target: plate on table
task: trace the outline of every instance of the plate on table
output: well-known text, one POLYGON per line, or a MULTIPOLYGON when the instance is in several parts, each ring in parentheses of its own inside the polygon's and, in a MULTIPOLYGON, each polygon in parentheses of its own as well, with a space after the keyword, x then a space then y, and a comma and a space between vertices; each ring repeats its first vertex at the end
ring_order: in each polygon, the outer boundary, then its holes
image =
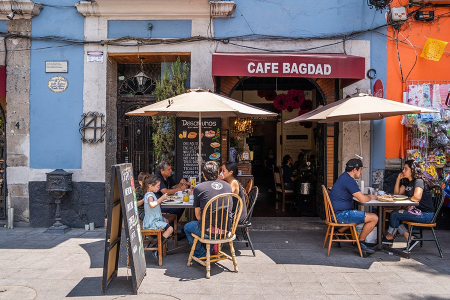
POLYGON ((408 196, 404 195, 393 195, 393 200, 396 201, 403 201, 408 200, 408 196))
POLYGON ((165 200, 163 200, 164 205, 165 204, 181 204, 183 201, 177 197, 171 197, 173 198, 169 198, 165 200))
POLYGON ((391 196, 387 195, 382 195, 384 196, 379 196, 378 199, 378 201, 385 202, 393 202, 394 200, 391 196))

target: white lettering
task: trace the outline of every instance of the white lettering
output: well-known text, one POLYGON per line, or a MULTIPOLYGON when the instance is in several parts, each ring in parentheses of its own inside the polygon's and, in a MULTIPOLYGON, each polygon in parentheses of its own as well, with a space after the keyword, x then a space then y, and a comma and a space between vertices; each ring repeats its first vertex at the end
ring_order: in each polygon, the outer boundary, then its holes
POLYGON ((278 73, 278 63, 272 63, 272 73, 278 73))
POLYGON ((131 187, 129 187, 125 189, 124 192, 125 196, 127 196, 131 194, 132 194, 133 191, 131 187))
POLYGON ((323 75, 322 67, 321 64, 318 64, 316 70, 315 74, 319 74, 323 75))
POLYGON ((271 68, 271 63, 266 63, 264 64, 265 70, 264 68, 264 73, 268 73, 268 72, 271 68))
POLYGON ((258 63, 257 66, 256 73, 264 73, 264 72, 263 68, 262 63, 258 63))
POLYGON ((313 64, 308 64, 308 74, 314 74, 315 72, 315 65, 313 64))
MULTIPOLYGON (((182 126, 185 126, 198 127, 198 121, 192 121, 182 120, 182 126)), ((216 122, 214 121, 202 121, 202 126, 216 126, 216 122)))
POLYGON ((248 72, 250 73, 254 73, 255 71, 254 66, 255 68, 255 63, 251 62, 248 64, 248 72))
POLYGON ((291 70, 291 74, 294 73, 298 74, 298 70, 297 65, 298 64, 294 63, 293 62, 291 70))
POLYGON ((305 63, 301 63, 299 66, 299 70, 300 74, 306 74, 307 72, 307 65, 305 63))
POLYGON ((331 73, 331 65, 327 64, 324 64, 324 75, 330 75, 331 73))
POLYGON ((290 64, 288 63, 283 63, 283 73, 290 73, 290 64))

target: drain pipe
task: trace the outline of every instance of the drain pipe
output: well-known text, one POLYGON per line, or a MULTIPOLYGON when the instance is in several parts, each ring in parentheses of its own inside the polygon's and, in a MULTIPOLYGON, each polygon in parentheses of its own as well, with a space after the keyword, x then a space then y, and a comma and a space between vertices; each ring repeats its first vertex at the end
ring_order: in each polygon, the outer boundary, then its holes
POLYGON ((11 198, 10 193, 8 193, 7 200, 7 209, 8 217, 7 228, 9 229, 13 229, 14 217, 14 207, 12 207, 11 202, 11 198))

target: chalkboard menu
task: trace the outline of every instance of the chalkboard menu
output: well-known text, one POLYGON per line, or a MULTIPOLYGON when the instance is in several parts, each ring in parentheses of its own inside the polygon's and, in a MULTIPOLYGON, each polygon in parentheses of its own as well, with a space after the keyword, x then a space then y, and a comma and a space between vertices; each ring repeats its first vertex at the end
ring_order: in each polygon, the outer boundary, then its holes
POLYGON ((134 293, 137 294, 138 289, 146 273, 146 264, 142 239, 139 222, 137 203, 134 188, 133 170, 131 163, 127 163, 112 166, 111 193, 109 206, 107 228, 106 232, 102 290, 105 294, 108 286, 117 275, 121 238, 122 222, 126 235, 128 254, 128 261, 131 268, 132 282, 134 293))
MULTIPOLYGON (((199 118, 176 118, 176 151, 175 155, 176 159, 176 172, 177 182, 182 178, 189 180, 190 177, 198 177, 199 172, 198 167, 198 157, 199 147, 198 143, 199 125, 199 118)), ((201 130, 202 152, 202 161, 217 161, 220 165, 221 161, 221 118, 202 118, 201 130)))

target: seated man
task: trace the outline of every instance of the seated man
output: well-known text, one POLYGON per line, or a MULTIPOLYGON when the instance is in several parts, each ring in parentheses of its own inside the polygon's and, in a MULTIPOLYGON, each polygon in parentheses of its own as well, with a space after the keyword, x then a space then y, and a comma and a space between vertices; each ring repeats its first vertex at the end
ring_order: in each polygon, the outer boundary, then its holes
MULTIPOLYGON (((159 165, 159 170, 155 175, 161 180, 160 185, 160 190, 154 194, 158 200, 163 194, 172 195, 179 191, 182 191, 188 188, 189 186, 186 180, 183 177, 177 185, 172 176, 172 167, 168 161, 162 161, 159 165)), ((180 208, 161 208, 161 212, 163 213, 176 214, 178 220, 184 212, 184 209, 180 208)))
MULTIPOLYGON (((203 177, 206 181, 195 186, 194 191, 194 202, 193 206, 195 210, 195 214, 197 221, 191 221, 184 226, 185 233, 190 244, 192 245, 194 240, 192 234, 196 234, 197 236, 201 236, 201 220, 203 209, 210 199, 220 194, 227 193, 232 193, 232 187, 225 181, 218 179, 219 171, 219 166, 216 162, 208 161, 203 167, 202 171, 203 177)), ((194 256, 198 258, 206 256, 206 249, 205 245, 198 242, 195 249, 194 256)), ((231 218, 232 207, 230 207, 229 211, 230 213, 229 218, 231 218)), ((205 225, 209 226, 209 220, 205 220, 205 225)), ((232 202, 229 205, 232 206, 232 202)), ((231 225, 231 222, 227 223, 231 225)))
MULTIPOLYGON (((355 197, 359 202, 364 203, 377 198, 375 195, 364 195, 360 190, 355 180, 360 178, 363 167, 362 161, 358 159, 350 159, 346 164, 345 172, 339 176, 332 188, 330 195, 330 198, 336 217, 338 223, 364 223, 359 239, 361 247, 361 249, 367 253, 374 253, 375 251, 367 245, 366 245, 364 241, 367 236, 373 229, 376 225, 378 221, 378 216, 373 213, 367 213, 363 211, 353 210, 353 197, 355 197)), ((338 232, 342 232, 348 229, 348 227, 342 227, 338 232)))

